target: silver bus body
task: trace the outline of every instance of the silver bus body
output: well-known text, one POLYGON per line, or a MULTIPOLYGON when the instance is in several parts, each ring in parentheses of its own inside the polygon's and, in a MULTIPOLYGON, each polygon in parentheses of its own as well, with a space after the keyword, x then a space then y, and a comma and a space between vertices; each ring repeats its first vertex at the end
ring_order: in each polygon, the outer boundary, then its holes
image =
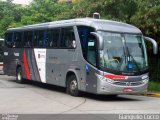
MULTIPOLYGON (((53 48, 40 47, 42 48, 34 47, 29 48, 25 47, 21 47, 17 48, 12 45, 12 47, 5 46, 4 55, 4 74, 12 76, 16 76, 17 68, 22 67, 23 74, 23 78, 30 80, 51 84, 59 86, 66 87, 67 82, 66 81, 68 76, 72 74, 76 75, 78 86, 78 90, 96 94, 136 94, 145 93, 147 90, 149 77, 148 76, 148 68, 142 70, 130 72, 122 72, 124 71, 119 72, 115 72, 111 70, 106 67, 106 69, 101 69, 100 65, 95 65, 89 62, 90 61, 88 55, 85 59, 82 46, 83 48, 82 41, 80 37, 80 33, 82 33, 81 37, 85 37, 85 31, 90 30, 84 28, 91 28, 92 30, 88 32, 93 32, 97 33, 102 32, 107 32, 108 36, 114 36, 116 39, 119 34, 140 35, 142 36, 142 32, 137 28, 131 25, 119 22, 111 21, 107 20, 103 20, 88 18, 84 18, 82 19, 76 19, 60 21, 39 24, 26 26, 17 28, 8 29, 6 33, 7 34, 13 33, 12 38, 16 32, 23 34, 27 31, 45 30, 66 28, 68 27, 73 28, 73 30, 76 46, 73 48, 53 48), (110 34, 115 33, 115 36, 110 34)), ((100 61, 98 57, 101 51, 97 50, 96 58, 91 58, 91 62, 94 59, 100 61)), ((89 42, 83 45, 93 46, 96 43, 89 42)), ((136 62, 135 65, 132 64, 128 67, 132 68, 134 66, 136 67, 136 62)), ((109 45, 112 41, 108 41, 109 45)), ((131 58, 130 56, 125 59, 131 58)), ((82 38, 84 40, 88 38, 82 38)), ((95 49, 92 46, 91 49, 95 49)), ((144 50, 144 54, 147 52, 144 50)), ((5 40, 7 43, 7 38, 5 40)))

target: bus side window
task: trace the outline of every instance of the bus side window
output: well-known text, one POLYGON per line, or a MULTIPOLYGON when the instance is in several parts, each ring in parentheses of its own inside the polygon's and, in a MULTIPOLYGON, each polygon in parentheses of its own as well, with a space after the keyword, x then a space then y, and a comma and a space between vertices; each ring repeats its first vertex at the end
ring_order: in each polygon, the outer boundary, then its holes
POLYGON ((58 28, 56 29, 52 29, 51 32, 51 40, 49 46, 52 48, 57 48, 58 46, 58 42, 60 39, 60 29, 58 28))
POLYGON ((23 39, 24 40, 23 43, 24 47, 29 48, 30 48, 34 45, 32 45, 33 36, 33 32, 24 32, 23 39))
POLYGON ((75 42, 75 37, 73 27, 67 27, 69 28, 64 28, 62 29, 62 33, 61 44, 60 44, 62 48, 68 48, 66 49, 71 48, 75 48, 76 47, 75 42))
POLYGON ((38 48, 42 48, 43 46, 43 31, 39 31, 38 36, 38 48))
POLYGON ((5 45, 10 48, 13 47, 13 40, 12 39, 13 33, 6 33, 5 38, 5 45))
POLYGON ((92 41, 95 39, 93 35, 92 37, 90 34, 90 32, 94 32, 95 31, 94 28, 85 26, 77 26, 80 40, 81 44, 82 51, 84 59, 91 63, 91 64, 96 65, 96 58, 95 60, 96 56, 96 53, 94 51, 96 48, 96 44, 95 42, 97 41, 92 41))
POLYGON ((42 30, 38 32, 38 46, 36 47, 41 48, 45 48, 46 46, 46 37, 47 31, 46 30, 42 30))
POLYGON ((38 31, 34 31, 33 40, 33 45, 34 47, 38 47, 38 31))
POLYGON ((45 39, 46 44, 46 48, 50 48, 51 38, 52 37, 51 34, 51 30, 47 30, 49 31, 46 31, 46 41, 45 39))
POLYGON ((96 40, 95 36, 91 35, 88 40, 88 44, 87 47, 88 45, 87 52, 87 60, 92 64, 95 66, 96 66, 96 40))
POLYGON ((14 34, 14 43, 13 47, 17 47, 18 48, 22 47, 21 44, 22 37, 22 33, 18 32, 14 34))

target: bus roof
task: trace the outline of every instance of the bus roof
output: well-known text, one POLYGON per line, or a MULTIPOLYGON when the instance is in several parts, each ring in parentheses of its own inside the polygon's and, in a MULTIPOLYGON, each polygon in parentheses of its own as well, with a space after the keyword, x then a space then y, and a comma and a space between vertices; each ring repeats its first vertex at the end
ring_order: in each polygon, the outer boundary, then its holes
POLYGON ((125 23, 119 22, 108 20, 99 19, 87 18, 81 18, 79 19, 74 19, 58 21, 44 23, 31 25, 15 28, 11 28, 7 30, 7 32, 12 31, 19 31, 23 30, 40 29, 51 28, 60 27, 64 27, 78 25, 76 26, 80 25, 89 26, 95 28, 97 31, 100 30, 114 32, 132 33, 142 34, 141 33, 141 31, 136 27, 125 23))

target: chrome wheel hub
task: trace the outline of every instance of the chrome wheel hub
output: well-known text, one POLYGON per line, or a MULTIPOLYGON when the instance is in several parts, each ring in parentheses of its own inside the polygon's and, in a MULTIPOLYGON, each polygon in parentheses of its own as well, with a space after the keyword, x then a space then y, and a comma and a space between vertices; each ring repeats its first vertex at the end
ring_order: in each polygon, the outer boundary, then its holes
POLYGON ((17 76, 18 80, 21 81, 21 77, 22 79, 21 74, 20 72, 19 72, 17 76))
POLYGON ((77 83, 76 80, 73 80, 70 84, 71 91, 75 91, 77 87, 77 83))

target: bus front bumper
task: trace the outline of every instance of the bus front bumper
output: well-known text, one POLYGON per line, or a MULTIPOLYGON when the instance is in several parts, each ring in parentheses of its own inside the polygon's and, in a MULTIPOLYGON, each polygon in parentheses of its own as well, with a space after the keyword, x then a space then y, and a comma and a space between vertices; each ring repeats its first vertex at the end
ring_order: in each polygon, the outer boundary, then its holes
POLYGON ((148 79, 142 80, 144 81, 132 82, 120 82, 122 81, 117 82, 113 82, 113 83, 106 81, 107 80, 98 79, 97 90, 97 94, 142 94, 147 92, 148 84, 148 79))

